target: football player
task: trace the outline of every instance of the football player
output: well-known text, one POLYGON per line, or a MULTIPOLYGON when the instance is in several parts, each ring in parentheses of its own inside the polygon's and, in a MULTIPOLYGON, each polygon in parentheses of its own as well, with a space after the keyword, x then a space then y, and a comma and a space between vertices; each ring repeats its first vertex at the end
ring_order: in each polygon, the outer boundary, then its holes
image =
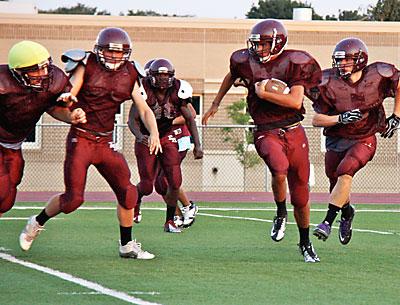
POLYGON ((154 113, 157 121, 163 153, 156 156, 151 154, 146 150, 147 136, 148 132, 140 122, 140 133, 135 126, 135 111, 130 111, 128 126, 136 136, 135 149, 140 179, 138 186, 139 203, 143 196, 151 195, 160 167, 163 172, 158 180, 161 183, 156 183, 156 189, 163 197, 167 205, 167 213, 163 231, 171 233, 180 233, 181 229, 176 226, 174 219, 180 188, 182 183, 181 162, 191 144, 188 135, 184 136, 185 128, 173 126, 173 120, 180 116, 184 118, 194 141, 194 159, 201 159, 203 155, 195 121, 188 104, 191 100, 192 88, 186 81, 175 78, 175 69, 169 60, 160 58, 153 61, 149 68, 149 76, 143 79, 143 94, 147 103, 154 113), (162 184, 163 176, 166 180, 162 184))
POLYGON ((316 88, 312 97, 315 114, 313 118, 313 126, 324 127, 324 134, 326 138, 325 171, 330 183, 330 192, 328 209, 325 219, 314 230, 314 235, 325 241, 330 235, 332 225, 338 213, 341 212, 341 216, 339 228, 339 242, 344 245, 350 242, 352 235, 352 223, 355 211, 350 204, 350 198, 351 186, 354 175, 372 159, 376 151, 377 142, 375 133, 380 132, 383 137, 391 137, 399 126, 400 116, 399 72, 393 65, 382 62, 376 62, 368 65, 368 49, 362 40, 355 38, 347 38, 342 40, 335 46, 332 56, 332 68, 323 71, 322 83, 316 88), (385 113, 382 103, 386 97, 395 97, 394 113, 385 121, 385 113))
POLYGON ((226 75, 210 108, 204 115, 202 121, 206 125, 209 119, 215 115, 223 98, 232 85, 240 84, 246 87, 248 92, 247 99, 248 108, 255 125, 254 139, 257 152, 264 161, 272 173, 272 187, 277 209, 271 232, 271 238, 278 243, 284 237, 287 219, 286 198, 286 180, 287 180, 291 197, 291 203, 294 207, 294 214, 300 236, 299 249, 306 262, 318 262, 319 259, 309 239, 309 191, 308 184, 310 167, 308 142, 303 128, 300 123, 303 119, 304 110, 303 101, 305 89, 314 87, 320 82, 321 72, 319 65, 311 55, 303 51, 295 50, 285 50, 288 38, 287 30, 279 20, 267 19, 258 23, 252 28, 248 41, 248 48, 233 52, 230 59, 230 70, 226 75), (287 95, 282 92, 272 92, 266 91, 265 81, 273 78, 285 82, 290 90, 287 95))
MULTIPOLYGON (((182 205, 182 210, 177 204, 175 212, 174 222, 177 227, 189 227, 194 223, 198 208, 196 204, 188 198, 182 187, 181 187, 179 192, 178 199, 182 205)), ((129 117, 128 125, 132 133, 134 134, 137 141, 141 142, 146 140, 146 136, 141 133, 139 124, 140 118, 135 108, 131 108, 131 111, 129 117)), ((173 120, 172 124, 177 128, 181 128, 181 132, 175 136, 177 140, 182 137, 191 137, 188 128, 187 130, 186 121, 182 115, 173 120)), ((167 180, 162 169, 159 166, 159 169, 156 180, 156 189, 160 190, 162 195, 165 195, 167 188, 167 180)), ((134 223, 140 223, 142 219, 141 206, 141 200, 138 202, 134 212, 134 223)), ((147 78, 149 75, 149 70, 150 66, 155 59, 152 59, 145 64, 144 68, 147 78)), ((194 119, 196 116, 196 112, 191 103, 187 103, 188 106, 194 119)), ((182 162, 186 155, 187 150, 180 151, 181 161, 182 162)))
POLYGON ((40 44, 32 41, 20 41, 9 50, 8 59, 8 64, 0 65, 0 216, 11 209, 15 202, 17 187, 20 183, 23 175, 24 161, 21 149, 23 142, 33 129, 43 113, 47 112, 56 119, 72 124, 85 123, 85 112, 76 106, 72 113, 66 104, 77 99, 70 93, 71 85, 65 73, 52 63, 51 57, 47 49, 40 44))
POLYGON ((157 154, 161 148, 156 122, 153 113, 144 100, 140 93, 138 79, 141 72, 135 64, 129 61, 131 50, 131 41, 127 33, 119 28, 112 27, 101 30, 97 38, 93 53, 80 50, 67 51, 61 58, 66 63, 66 70, 70 75, 72 86, 71 92, 78 97, 78 102, 71 107, 81 107, 86 111, 87 119, 87 124, 79 124, 71 128, 67 138, 66 157, 64 167, 65 193, 54 196, 49 200, 46 207, 39 215, 31 217, 20 236, 20 245, 23 250, 29 250, 33 241, 49 219, 61 213, 71 213, 81 206, 84 201, 84 191, 86 182, 87 172, 90 165, 94 165, 109 184, 116 195, 118 202, 117 211, 120 227, 120 240, 119 255, 124 258, 147 259, 153 259, 154 255, 142 249, 140 244, 132 239, 133 213, 137 199, 137 187, 130 182, 131 174, 124 156, 120 153, 114 150, 112 142, 115 116, 121 103, 132 98, 134 106, 138 111, 141 118, 149 132, 148 144, 145 149, 150 154, 157 154))

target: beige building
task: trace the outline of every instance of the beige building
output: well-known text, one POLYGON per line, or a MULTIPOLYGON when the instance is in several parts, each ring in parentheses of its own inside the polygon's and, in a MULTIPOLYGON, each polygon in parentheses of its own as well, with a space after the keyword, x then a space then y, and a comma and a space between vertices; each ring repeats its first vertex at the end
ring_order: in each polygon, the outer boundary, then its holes
MULTIPOLYGON (((229 66, 229 56, 235 50, 246 47, 246 41, 250 29, 259 20, 239 20, 153 17, 78 16, 72 15, 22 15, 0 14, 0 62, 6 63, 8 50, 15 43, 24 39, 35 40, 45 45, 51 53, 56 64, 61 65, 60 56, 64 51, 73 48, 91 50, 99 30, 105 27, 112 26, 122 27, 129 33, 133 41, 133 59, 144 65, 148 60, 158 57, 169 58, 175 65, 177 77, 189 81, 194 88, 194 103, 197 108, 199 118, 208 109, 229 66)), ((313 55, 324 69, 331 66, 331 53, 334 46, 340 39, 351 36, 360 37, 369 46, 369 62, 384 61, 397 65, 400 57, 399 49, 400 23, 386 22, 346 22, 314 21, 304 22, 287 20, 283 21, 289 32, 289 48, 305 50, 313 55)), ((262 163, 250 169, 244 169, 238 161, 221 128, 202 128, 201 133, 205 154, 203 161, 194 161, 190 155, 184 163, 184 185, 188 191, 205 191, 257 191, 270 190, 269 181, 269 174, 262 163)), ((64 155, 64 140, 68 128, 64 126, 47 126, 56 123, 52 119, 46 116, 25 147, 26 170, 20 191, 59 191, 63 189, 62 166, 64 155)), ((399 188, 398 140, 397 136, 389 140, 380 140, 377 155, 371 163, 359 173, 354 185, 355 192, 398 192, 399 188)), ((311 183, 313 192, 327 192, 328 182, 323 170, 323 141, 320 129, 310 127, 307 131, 309 136, 311 152, 310 156, 313 167, 311 183)), ((117 119, 116 136, 117 146, 126 156, 132 168, 133 182, 138 181, 135 158, 133 151, 133 138, 124 125, 130 105, 129 101, 122 107, 117 119)), ((233 88, 225 98, 219 112, 211 123, 217 125, 230 124, 224 105, 228 105, 246 96, 242 88, 233 88)), ((108 185, 92 170, 88 180, 88 190, 97 191, 109 191, 108 185)), ((308 114, 303 124, 309 127, 312 111, 309 101, 305 101, 308 114)), ((385 105, 391 114, 393 102, 389 100, 385 105)))

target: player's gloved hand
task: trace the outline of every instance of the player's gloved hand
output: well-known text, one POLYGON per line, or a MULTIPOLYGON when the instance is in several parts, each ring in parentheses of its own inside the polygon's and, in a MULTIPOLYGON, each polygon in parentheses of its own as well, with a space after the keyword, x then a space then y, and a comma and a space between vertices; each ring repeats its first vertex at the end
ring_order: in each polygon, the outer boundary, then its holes
POLYGON ((356 122, 362 119, 362 114, 360 110, 358 109, 353 109, 340 114, 339 115, 338 122, 342 124, 347 124, 351 123, 356 122))
POLYGON ((384 138, 391 138, 394 134, 395 131, 400 128, 400 117, 397 116, 393 113, 390 117, 386 118, 386 127, 385 131, 381 133, 381 136, 384 138))

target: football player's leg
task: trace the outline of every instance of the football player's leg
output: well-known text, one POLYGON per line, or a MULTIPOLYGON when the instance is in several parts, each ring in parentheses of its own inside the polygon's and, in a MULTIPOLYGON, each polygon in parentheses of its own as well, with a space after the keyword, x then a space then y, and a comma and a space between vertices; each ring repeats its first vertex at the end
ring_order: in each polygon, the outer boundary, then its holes
POLYGON ((157 156, 153 155, 150 155, 149 151, 147 146, 146 146, 141 143, 135 143, 135 153, 137 161, 138 170, 140 181, 137 185, 139 197, 146 196, 150 195, 153 191, 154 182, 156 175, 158 171, 157 156))
POLYGON ((174 219, 175 213, 179 192, 182 182, 182 175, 180 166, 181 160, 177 147, 174 142, 163 146, 163 153, 160 157, 160 162, 168 182, 168 187, 167 194, 163 197, 167 205, 166 221, 165 223, 164 230, 167 232, 179 233, 180 229, 175 226, 174 219))
POLYGON ((7 149, 0 146, 0 215, 10 210, 14 206, 17 191, 17 187, 21 182, 23 174, 24 162, 21 150, 17 150, 7 149))
POLYGON ((284 238, 287 218, 286 201, 286 179, 289 163, 284 148, 283 138, 275 134, 265 133, 261 136, 256 137, 256 148, 259 155, 265 162, 271 172, 272 178, 272 188, 275 201, 277 208, 277 212, 273 222, 270 235, 273 240, 278 242, 284 238))

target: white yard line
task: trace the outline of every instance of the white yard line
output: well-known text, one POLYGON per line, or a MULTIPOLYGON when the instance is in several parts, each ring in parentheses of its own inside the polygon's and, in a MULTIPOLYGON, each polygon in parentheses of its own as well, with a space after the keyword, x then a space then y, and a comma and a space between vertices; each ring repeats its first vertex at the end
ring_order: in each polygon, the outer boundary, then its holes
POLYGON ((1 259, 39 271, 61 279, 70 282, 74 283, 81 286, 95 291, 101 294, 110 296, 114 298, 119 299, 131 304, 144 305, 160 305, 162 304, 145 301, 141 299, 133 297, 123 292, 118 291, 107 288, 97 283, 82 279, 74 276, 67 273, 62 272, 46 267, 42 266, 29 262, 18 259, 8 254, 0 252, 0 259, 1 259))
MULTIPOLYGON (((276 208, 237 208, 229 207, 225 208, 213 207, 205 207, 199 206, 199 209, 203 211, 276 211, 276 208)), ((364 212, 385 213, 400 213, 400 209, 356 209, 356 212, 364 212)), ((79 210, 115 210, 115 207, 104 207, 100 206, 86 207, 84 206, 79 208, 79 210)), ((44 207, 34 206, 16 206, 12 209, 19 210, 42 210, 44 207)), ((165 209, 164 207, 160 208, 156 207, 141 207, 141 210, 153 210, 164 211, 165 209)), ((320 209, 311 209, 311 211, 320 212, 324 212, 328 209, 325 208, 320 209)), ((293 211, 293 209, 289 208, 288 211, 293 211)), ((4 218, 0 218, 1 219, 5 219, 4 218)), ((25 219, 27 218, 22 218, 25 219)))
MULTIPOLYGON (((103 293, 95 291, 90 291, 92 292, 62 292, 56 293, 59 295, 102 295, 103 293)), ((130 291, 129 294, 136 295, 160 295, 160 292, 151 291, 147 292, 141 291, 130 291)))
MULTIPOLYGON (((273 221, 268 219, 264 219, 248 217, 231 216, 214 214, 202 213, 197 213, 197 215, 219 218, 235 219, 240 220, 247 220, 252 221, 265 222, 272 223, 273 221)), ((383 235, 398 235, 398 233, 394 232, 379 231, 373 230, 361 229, 357 229, 353 228, 353 231, 358 232, 362 232, 373 233, 383 235)), ((295 225, 297 223, 291 222, 287 222, 287 224, 295 225)), ((315 226, 318 224, 314 224, 310 223, 310 226, 315 226)), ((336 226, 332 226, 332 228, 334 228, 338 229, 338 227, 336 226)))

